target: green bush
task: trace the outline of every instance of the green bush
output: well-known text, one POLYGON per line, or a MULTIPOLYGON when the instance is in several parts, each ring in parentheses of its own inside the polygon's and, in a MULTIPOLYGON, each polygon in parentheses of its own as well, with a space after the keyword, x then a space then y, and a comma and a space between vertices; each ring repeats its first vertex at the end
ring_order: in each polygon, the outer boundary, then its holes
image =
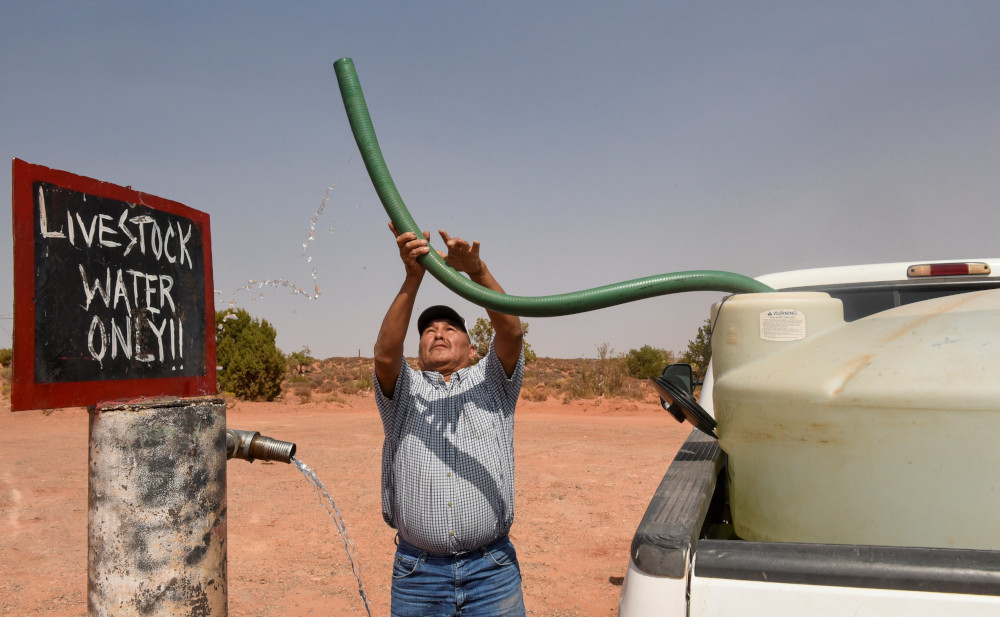
POLYGON ((710 320, 707 318, 699 328, 694 339, 690 340, 687 349, 680 359, 681 362, 691 364, 694 372, 693 376, 696 382, 700 382, 704 380, 708 365, 711 358, 711 342, 712 328, 710 320))
POLYGON ((2 348, 0 351, 0 366, 5 367, 10 367, 12 360, 12 348, 2 348))
MULTIPOLYGON (((472 344, 477 350, 477 356, 473 363, 477 363, 488 354, 491 342, 494 336, 494 329, 491 322, 484 318, 478 317, 475 325, 468 331, 472 344)), ((525 364, 529 364, 533 362, 537 359, 537 354, 533 351, 531 346, 527 341, 529 326, 528 322, 521 321, 522 333, 522 347, 525 358, 525 364)))
POLYGON ((269 322, 252 318, 244 309, 230 309, 216 313, 216 339, 219 370, 217 376, 218 388, 223 391, 229 392, 242 399, 272 401, 281 391, 281 383, 286 371, 286 358, 276 346, 276 331, 269 322))
POLYGON ((644 345, 639 350, 631 349, 626 356, 626 364, 629 376, 642 379, 660 376, 664 369, 674 359, 670 351, 654 348, 649 345, 644 345))
POLYGON ((314 364, 315 360, 311 355, 311 351, 307 345, 299 351, 293 352, 287 357, 288 365, 288 369, 291 374, 293 372, 299 375, 304 375, 307 370, 314 364))

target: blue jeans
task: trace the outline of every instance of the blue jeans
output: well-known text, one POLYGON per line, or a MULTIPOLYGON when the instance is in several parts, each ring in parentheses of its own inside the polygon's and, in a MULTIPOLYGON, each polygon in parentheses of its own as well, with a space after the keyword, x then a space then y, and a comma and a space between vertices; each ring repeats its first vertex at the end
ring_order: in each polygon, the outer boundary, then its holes
POLYGON ((393 566, 391 597, 391 617, 525 617, 525 611, 521 586, 521 575, 514 548, 507 536, 484 548, 454 556, 441 556, 427 553, 399 539, 393 566))

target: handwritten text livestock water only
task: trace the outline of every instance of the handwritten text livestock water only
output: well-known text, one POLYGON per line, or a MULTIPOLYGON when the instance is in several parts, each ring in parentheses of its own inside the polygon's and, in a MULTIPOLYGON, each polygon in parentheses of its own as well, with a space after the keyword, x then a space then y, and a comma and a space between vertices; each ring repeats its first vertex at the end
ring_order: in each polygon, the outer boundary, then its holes
POLYGON ((205 334, 205 303, 200 232, 192 220, 139 205, 93 196, 41 182, 36 183, 36 297, 56 294, 61 298, 43 318, 36 315, 36 333, 42 335, 43 361, 36 360, 36 370, 52 381, 104 379, 109 371, 117 377, 157 377, 201 373, 204 361, 190 343, 194 334, 205 334))

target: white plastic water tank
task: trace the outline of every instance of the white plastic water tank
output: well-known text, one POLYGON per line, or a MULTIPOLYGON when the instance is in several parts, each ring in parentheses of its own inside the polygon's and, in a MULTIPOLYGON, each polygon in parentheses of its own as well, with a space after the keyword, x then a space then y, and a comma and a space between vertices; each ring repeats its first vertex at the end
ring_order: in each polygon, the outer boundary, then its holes
POLYGON ((746 540, 1000 549, 1000 378, 1000 290, 955 295, 900 307, 845 324, 839 300, 808 292, 736 295, 719 308, 713 339, 714 403, 721 448, 728 454, 730 498, 737 533, 746 540))

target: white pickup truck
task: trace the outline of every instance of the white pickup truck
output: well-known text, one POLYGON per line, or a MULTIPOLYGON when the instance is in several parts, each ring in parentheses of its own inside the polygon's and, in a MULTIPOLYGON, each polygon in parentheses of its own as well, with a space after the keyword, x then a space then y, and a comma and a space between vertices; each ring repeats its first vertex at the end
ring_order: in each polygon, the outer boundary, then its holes
POLYGON ((698 401, 676 390, 683 378, 662 392, 675 415, 697 423, 658 487, 635 534, 619 604, 619 617, 1000 615, 1000 429, 1000 378, 1000 259, 900 263, 802 270, 757 277, 778 292, 770 303, 737 310, 738 295, 713 308, 713 359, 698 401), (772 380, 787 380, 789 406, 767 390, 772 380), (751 365, 754 371, 737 381, 738 370, 751 365))

